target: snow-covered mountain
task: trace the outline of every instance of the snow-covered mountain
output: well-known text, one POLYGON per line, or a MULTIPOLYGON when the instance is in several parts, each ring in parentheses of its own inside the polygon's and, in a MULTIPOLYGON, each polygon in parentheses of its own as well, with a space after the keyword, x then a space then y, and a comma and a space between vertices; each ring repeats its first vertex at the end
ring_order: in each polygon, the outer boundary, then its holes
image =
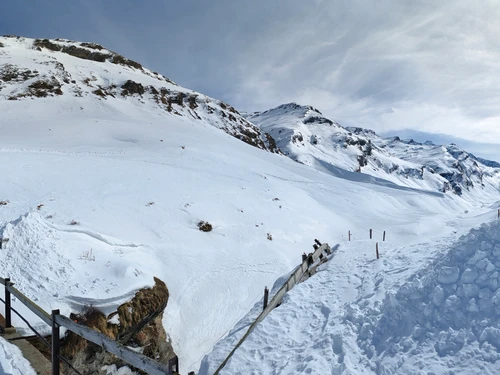
POLYGON ((310 106, 302 106, 291 102, 263 112, 257 112, 245 115, 247 119, 256 124, 275 139, 279 148, 288 156, 299 162, 336 175, 345 174, 344 170, 360 172, 390 181, 399 185, 445 192, 452 192, 460 196, 478 197, 496 195, 500 190, 500 169, 497 163, 478 158, 453 144, 447 146, 435 145, 431 142, 419 143, 412 140, 406 141, 399 138, 380 138, 373 130, 351 127, 344 128, 339 124, 323 116, 320 111, 310 106))
MULTIPOLYGON (((310 251, 315 237, 330 244, 341 244, 334 258, 320 272, 289 293, 280 308, 275 308, 228 363, 225 374, 386 374, 439 373, 440 366, 426 369, 427 356, 436 357, 433 344, 443 342, 436 361, 457 374, 496 367, 499 314, 480 314, 473 335, 453 354, 445 348, 464 341, 456 332, 464 327, 446 323, 470 304, 474 308, 497 303, 497 289, 490 279, 498 279, 498 231, 487 229, 471 243, 461 243, 456 248, 482 247, 474 261, 462 254, 435 270, 457 268, 461 278, 472 280, 468 268, 487 271, 488 277, 469 284, 490 289, 490 293, 455 282, 456 269, 450 271, 454 281, 442 289, 448 309, 442 315, 430 310, 429 320, 420 316, 432 297, 426 288, 419 292, 418 286, 432 286, 439 293, 438 278, 431 278, 428 285, 422 276, 455 247, 452 244, 473 227, 495 219, 500 196, 493 188, 494 164, 487 171, 484 190, 474 180, 474 188, 485 192, 471 200, 441 191, 443 177, 426 170, 422 180, 411 177, 422 167, 396 154, 413 145, 380 139, 370 132, 345 129, 321 116, 320 112, 308 107, 309 118, 303 118, 304 107, 283 111, 282 118, 295 122, 276 130, 270 121, 269 128, 298 164, 278 152, 271 139, 229 105, 178 85, 96 44, 11 37, 0 38, 0 236, 10 238, 0 251, 0 277, 10 277, 23 293, 46 310, 59 309, 66 315, 90 304, 104 311, 112 311, 141 287, 152 285, 154 275, 165 282, 171 295, 162 322, 180 359, 181 374, 190 371, 212 375, 262 304, 263 288, 281 280, 302 261, 302 253, 310 251), (428 343, 393 327, 386 346, 380 333, 399 303, 430 325, 428 343), (386 163, 398 163, 399 174, 376 170, 372 154, 386 163), (374 229, 374 241, 379 241, 382 259, 374 259, 374 244, 368 240, 368 231, 374 229), (333 153, 326 140, 336 139, 329 130, 336 129, 340 152, 333 153), (373 176, 355 171, 363 154, 369 165, 361 167, 363 173, 373 167, 373 176), (292 139, 300 126, 302 138, 294 143, 278 136, 287 132, 292 139), (209 233, 198 229, 202 220, 213 225, 209 233), (422 304, 405 304, 418 291, 422 304), (407 357, 390 356, 400 347, 407 357), (454 362, 456 352, 468 361, 454 362), (382 244, 381 233, 387 231, 387 241, 382 244), (421 355, 412 363, 411 352, 421 355)), ((12 304, 41 331, 51 329, 40 322, 17 301, 12 304)), ((28 333, 25 324, 14 315, 14 325, 28 333)), ((14 363, 0 357, 0 363, 6 369, 14 363)))
POLYGON ((141 64, 126 58, 95 43, 76 42, 63 39, 33 39, 14 36, 5 36, 0 38, 0 97, 13 101, 62 96, 83 97, 92 96, 101 100, 119 100, 131 103, 141 103, 150 108, 154 108, 180 116, 195 119, 219 128, 231 135, 253 146, 273 152, 278 152, 271 137, 243 118, 231 105, 179 86, 169 79, 157 73, 144 68, 141 64))

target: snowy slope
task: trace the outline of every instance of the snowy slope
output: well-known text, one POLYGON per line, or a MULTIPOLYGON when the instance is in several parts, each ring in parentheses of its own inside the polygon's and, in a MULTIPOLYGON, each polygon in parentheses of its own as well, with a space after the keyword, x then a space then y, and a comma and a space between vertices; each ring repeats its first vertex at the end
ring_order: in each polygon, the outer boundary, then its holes
MULTIPOLYGON (((90 121, 77 109, 58 116, 49 109, 61 110, 54 97, 40 103, 38 110, 46 114, 47 120, 29 119, 37 110, 37 103, 30 103, 29 112, 22 102, 7 102, 10 109, 18 105, 16 127, 3 122, 0 155, 1 175, 6 176, 0 194, 7 205, 0 207, 3 236, 11 238, 6 251, 0 252, 0 268, 15 281, 20 289, 47 309, 60 308, 65 313, 91 303, 109 310, 138 288, 152 283, 155 275, 166 282, 171 294, 164 322, 183 365, 195 370, 198 362, 220 337, 236 323, 261 296, 261 290, 299 262, 302 252, 310 248, 313 238, 334 241, 351 231, 365 231, 372 222, 390 227, 395 221, 408 239, 423 234, 433 236, 437 227, 444 233, 451 231, 444 219, 457 209, 473 209, 446 196, 348 181, 317 172, 283 157, 248 146, 212 127, 186 122, 177 117, 157 119, 157 114, 136 109, 135 117, 123 115, 132 107, 96 106, 102 102, 83 102, 85 108, 95 104, 94 119, 90 121), (208 220, 216 228, 210 233, 200 232, 196 226, 199 220, 208 220), (74 136, 68 139, 67 128, 70 123, 74 136), (90 250, 96 261, 86 258, 90 250), (108 112, 123 114, 109 118, 108 112), (408 219, 408 212, 414 212, 415 217, 408 219)), ((68 109, 77 103, 65 103, 68 109)))
POLYGON ((19 349, 1 337, 0 338, 0 375, 35 375, 36 373, 24 357, 19 349))
POLYGON ((289 103, 264 112, 245 114, 246 118, 259 126, 276 140, 278 147, 287 155, 298 162, 312 166, 317 169, 337 175, 341 174, 338 169, 360 172, 404 186, 435 191, 451 192, 471 200, 477 199, 489 201, 500 192, 500 169, 497 164, 477 158, 454 145, 438 146, 431 143, 422 144, 412 141, 403 141, 398 138, 383 139, 370 130, 359 128, 345 128, 337 123, 326 118, 316 109, 310 106, 302 106, 295 103, 289 103))
MULTIPOLYGON (((232 106, 194 91, 180 87, 166 77, 145 68, 140 64, 106 49, 96 43, 83 43, 60 39, 55 40, 26 38, 10 36, 0 38, 1 45, 0 50, 0 97, 11 101, 28 100, 50 97, 94 97, 104 101, 114 99, 132 104, 140 103, 144 106, 202 122, 221 129, 233 136, 257 147, 278 153, 271 137, 263 133, 254 125, 245 120, 232 106)), ((80 110, 85 111, 85 107, 81 106, 80 110)))
MULTIPOLYGON (((0 276, 13 279, 19 289, 47 310, 59 308, 64 315, 91 303, 108 312, 139 288, 153 283, 153 275, 165 281, 171 293, 163 322, 180 360, 182 372, 197 370, 202 359, 252 308, 261 298, 262 290, 299 263, 303 252, 310 249, 314 237, 332 244, 342 241, 350 229, 356 239, 362 239, 370 228, 389 231, 392 242, 410 244, 438 241, 461 228, 470 216, 490 211, 492 203, 500 201, 498 194, 485 208, 483 200, 463 200, 454 195, 402 186, 338 168, 335 176, 300 164, 281 155, 261 150, 275 150, 270 139, 223 103, 180 87, 144 68, 78 58, 61 51, 32 49, 34 40, 3 37, 0 49, 0 66, 15 66, 24 73, 2 83, 0 106, 0 202, 0 235, 10 238, 6 249, 0 250, 0 276), (198 231, 199 220, 208 220, 215 228, 209 233, 198 231), (158 90, 128 95, 141 87, 128 81, 158 90), (194 96, 198 107, 192 109, 188 98, 194 96), (161 101, 161 87, 166 87, 165 104, 161 101), (175 102, 179 92, 187 93, 183 100, 175 102), (70 74, 69 83, 64 82, 65 73, 70 74), (39 76, 25 79, 35 71, 39 76), (248 137, 246 143, 234 139, 248 137), (50 83, 32 85, 39 80, 50 83)), ((358 273, 359 263, 351 262, 345 272, 358 273)), ((75 42, 59 41, 60 45, 82 45, 75 42)), ((29 315, 16 300, 13 306, 29 315)), ((15 325, 23 328, 23 323, 16 319, 15 325)))
MULTIPOLYGON (((274 310, 255 330, 238 350, 220 374, 283 374, 300 373, 323 374, 479 374, 494 375, 500 370, 500 290, 499 286, 500 250, 500 220, 480 226, 458 239, 453 235, 435 243, 408 244, 400 241, 390 241, 381 245, 381 260, 373 260, 373 254, 367 254, 368 241, 344 242, 331 261, 324 265, 323 270, 288 293, 282 305, 274 310)), ((231 334, 225 341, 218 344, 214 352, 203 361, 206 367, 231 339, 231 334)), ((464 221, 457 231, 463 232, 467 224, 486 220, 484 215, 464 221)), ((247 323, 243 320, 235 329, 233 335, 247 323)))

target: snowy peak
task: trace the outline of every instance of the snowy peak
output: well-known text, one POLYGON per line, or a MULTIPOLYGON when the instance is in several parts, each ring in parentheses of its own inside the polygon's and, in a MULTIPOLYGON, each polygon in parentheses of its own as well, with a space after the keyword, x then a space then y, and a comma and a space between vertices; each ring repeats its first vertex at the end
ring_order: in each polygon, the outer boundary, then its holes
POLYGON ((11 101, 37 100, 41 99, 62 104, 70 96, 71 100, 90 99, 96 108, 109 107, 121 102, 151 110, 166 118, 170 116, 179 116, 202 126, 206 124, 222 130, 228 134, 258 148, 273 152, 279 152, 272 137, 245 119, 231 105, 177 85, 169 79, 144 67, 139 63, 111 51, 96 43, 78 42, 62 39, 33 39, 14 36, 0 37, 0 99, 11 101))
POLYGON ((275 108, 268 110, 262 113, 271 115, 282 114, 295 114, 299 116, 305 116, 308 112, 312 111, 318 113, 316 114, 322 115, 320 111, 311 106, 307 105, 303 106, 293 102, 291 103, 283 104, 275 108))
POLYGON ((363 173, 407 187, 444 192, 451 192, 458 195, 472 192, 475 188, 482 194, 498 196, 500 189, 500 170, 497 164, 477 158, 453 144, 446 146, 436 145, 432 142, 419 143, 412 139, 403 140, 398 137, 381 138, 372 130, 355 127, 344 127, 325 117, 317 110, 312 107, 290 103, 262 112, 258 112, 245 116, 252 122, 256 124, 264 131, 269 133, 276 141, 278 146, 285 154, 298 162, 335 175, 343 174, 342 170, 363 173))
POLYGON ((275 108, 261 112, 256 112, 246 115, 247 118, 264 118, 285 117, 300 120, 303 124, 314 123, 323 123, 331 125, 335 123, 329 119, 325 118, 320 111, 313 107, 308 105, 300 105, 294 102, 286 104, 283 104, 275 108))

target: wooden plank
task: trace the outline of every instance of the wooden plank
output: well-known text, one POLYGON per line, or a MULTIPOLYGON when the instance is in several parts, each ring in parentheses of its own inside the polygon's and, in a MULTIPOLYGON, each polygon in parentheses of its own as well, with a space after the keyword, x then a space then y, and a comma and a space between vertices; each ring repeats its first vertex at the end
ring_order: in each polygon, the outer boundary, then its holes
POLYGON ((33 302, 27 297, 22 293, 11 285, 6 286, 6 288, 11 294, 15 296, 27 307, 45 323, 51 326, 52 324, 52 319, 50 315, 46 312, 39 306, 33 302))
POLYGON ((96 344, 133 366, 146 372, 151 375, 161 375, 170 374, 167 366, 141 354, 133 351, 113 340, 107 336, 101 333, 89 328, 76 323, 66 317, 58 314, 55 318, 57 324, 67 328, 71 331, 96 344))
POLYGON ((5 285, 5 279, 4 279, 0 277, 0 284, 5 285))

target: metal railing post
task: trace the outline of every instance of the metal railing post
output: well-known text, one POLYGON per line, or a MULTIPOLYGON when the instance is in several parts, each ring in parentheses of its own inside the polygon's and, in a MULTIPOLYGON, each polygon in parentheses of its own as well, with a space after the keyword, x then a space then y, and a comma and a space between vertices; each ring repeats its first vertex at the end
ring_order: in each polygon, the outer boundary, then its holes
POLYGON ((10 286, 13 284, 10 282, 10 278, 6 278, 5 281, 5 323, 6 327, 4 328, 8 328, 12 327, 11 316, 11 294, 9 290, 8 291, 8 286, 10 286))
POLYGON ((60 326, 56 322, 56 316, 60 315, 60 310, 52 310, 52 351, 51 355, 52 363, 52 375, 60 375, 60 364, 59 360, 60 340, 60 326))

